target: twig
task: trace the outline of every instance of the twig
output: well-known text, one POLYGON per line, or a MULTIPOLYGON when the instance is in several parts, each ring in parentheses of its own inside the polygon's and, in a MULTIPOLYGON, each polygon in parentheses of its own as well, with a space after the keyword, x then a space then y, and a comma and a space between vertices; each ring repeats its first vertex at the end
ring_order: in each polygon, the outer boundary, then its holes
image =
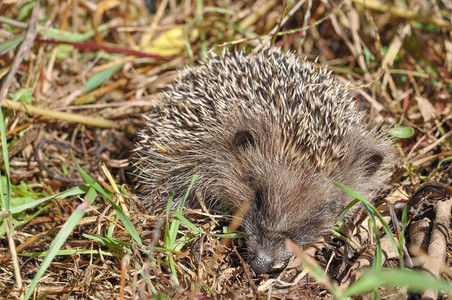
POLYGON ((37 31, 38 20, 39 12, 39 1, 36 1, 33 10, 27 32, 25 38, 16 54, 12 65, 8 74, 5 79, 3 84, 0 90, 0 104, 1 104, 7 93, 12 80, 17 71, 18 68, 26 52, 30 49, 32 44, 35 39, 37 31))
POLYGON ((26 29, 28 25, 26 23, 4 17, 0 16, 0 23, 8 24, 9 25, 20 28, 25 29, 26 29))
POLYGON ((356 4, 362 5, 367 8, 377 11, 383 12, 387 12, 395 16, 409 20, 415 20, 434 25, 434 26, 449 30, 452 30, 452 23, 448 22, 445 20, 434 17, 428 17, 422 16, 412 11, 407 10, 377 1, 373 0, 351 0, 356 4))
POLYGON ((14 239, 13 236, 13 225, 12 214, 7 214, 9 215, 5 218, 6 222, 5 223, 4 222, 7 235, 12 261, 15 277, 17 283, 17 287, 20 293, 22 299, 23 294, 22 287, 22 280, 20 272, 20 265, 19 267, 17 252, 14 239))
POLYGON ((101 163, 101 168, 105 175, 109 181, 113 190, 118 198, 118 203, 121 207, 123 211, 127 214, 129 213, 129 211, 125 203, 124 199, 121 194, 114 180, 105 163, 101 163))
POLYGON ((165 12, 165 8, 167 7, 168 1, 169 0, 163 0, 165 1, 161 1, 161 2, 156 13, 153 18, 153 20, 150 26, 150 30, 147 34, 143 35, 142 40, 141 38, 140 45, 141 47, 145 47, 149 44, 153 37, 158 24, 161 20, 165 12))
MULTIPOLYGON (((429 257, 433 260, 438 264, 426 263, 423 268, 438 278, 441 274, 441 265, 445 265, 447 254, 448 232, 450 225, 450 216, 452 204, 452 197, 445 201, 439 201, 436 208, 436 218, 435 218, 430 239, 428 250, 429 257)), ((435 290, 427 290, 422 295, 422 299, 438 299, 438 292, 435 290)))
POLYGON ((37 39, 36 42, 46 44, 54 44, 58 45, 63 44, 68 45, 85 50, 87 49, 92 50, 103 50, 107 52, 114 53, 119 53, 128 55, 132 55, 137 57, 150 58, 154 59, 158 61, 169 61, 172 59, 158 55, 154 54, 150 54, 140 51, 117 47, 107 46, 102 44, 88 43, 78 42, 60 41, 49 39, 37 39))
MULTIPOLYGON (((344 1, 341 2, 341 3, 325 16, 311 24, 310 24, 305 27, 287 30, 276 33, 277 36, 281 36, 295 34, 305 31, 309 30, 312 26, 317 26, 333 16, 343 5, 344 1)), ((257 40, 262 41, 269 38, 273 38, 273 34, 268 34, 264 35, 260 35, 256 37, 244 38, 226 42, 215 46, 210 49, 207 53, 213 53, 215 49, 224 47, 230 45, 236 45, 242 43, 248 43, 257 40)), ((239 25, 243 26, 243 20, 239 25)))
POLYGON ((1 106, 4 107, 26 112, 30 114, 37 114, 56 119, 88 125, 103 128, 117 128, 118 126, 117 122, 101 118, 98 118, 81 115, 73 114, 51 110, 46 109, 41 107, 37 107, 9 100, 4 100, 1 106))

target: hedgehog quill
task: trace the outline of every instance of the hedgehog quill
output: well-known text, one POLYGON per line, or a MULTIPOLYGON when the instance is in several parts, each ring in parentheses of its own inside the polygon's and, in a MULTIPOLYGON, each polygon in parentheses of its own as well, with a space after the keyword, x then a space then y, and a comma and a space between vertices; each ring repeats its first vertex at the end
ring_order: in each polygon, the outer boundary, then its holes
POLYGON ((210 208, 232 213, 246 203, 251 206, 243 218, 242 229, 245 233, 250 266, 257 274, 270 272, 275 264, 290 258, 291 254, 285 248, 284 239, 290 238, 301 246, 315 242, 334 225, 340 213, 352 199, 324 178, 337 181, 367 196, 380 186, 391 161, 390 147, 384 136, 365 122, 365 114, 357 110, 345 86, 332 76, 330 71, 299 59, 292 53, 282 54, 278 48, 265 48, 247 56, 242 53, 231 52, 211 59, 197 67, 184 70, 176 81, 168 87, 159 106, 145 117, 146 125, 140 134, 136 165, 144 200, 150 208, 164 205, 170 191, 175 190, 175 204, 181 202, 195 173, 199 176, 191 191, 187 205, 197 208, 201 200, 210 208))

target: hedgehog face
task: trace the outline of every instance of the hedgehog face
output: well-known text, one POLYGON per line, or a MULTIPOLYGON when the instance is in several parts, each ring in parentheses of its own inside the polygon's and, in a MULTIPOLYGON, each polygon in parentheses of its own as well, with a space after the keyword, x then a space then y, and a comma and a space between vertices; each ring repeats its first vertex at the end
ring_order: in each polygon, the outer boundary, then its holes
POLYGON ((315 242, 321 234, 325 233, 334 222, 336 215, 347 201, 345 195, 341 195, 338 191, 321 177, 304 173, 305 177, 297 176, 297 172, 284 167, 276 168, 272 166, 273 171, 268 173, 266 177, 259 177, 249 186, 254 192, 251 207, 243 219, 242 228, 245 233, 250 265, 257 274, 270 272, 274 265, 290 258, 291 254, 285 247, 285 240, 289 238, 301 246, 315 242), (332 199, 337 199, 337 203, 330 203, 332 199))
MULTIPOLYGON (((272 270, 274 264, 287 260, 291 255, 285 247, 285 239, 289 238, 300 245, 304 245, 314 242, 334 221, 334 213, 337 205, 329 204, 331 198, 338 197, 336 188, 324 180, 322 176, 313 171, 308 165, 294 163, 287 157, 281 154, 281 146, 277 141, 279 132, 264 125, 260 127, 256 126, 252 127, 242 126, 233 130, 229 137, 229 151, 224 151, 233 155, 218 161, 229 161, 227 165, 223 164, 221 170, 224 177, 224 190, 217 193, 225 198, 219 202, 230 202, 235 209, 240 209, 244 203, 250 203, 250 208, 243 218, 242 229, 245 232, 250 264, 255 273, 266 273, 272 270)), ((241 123, 267 124, 267 121, 241 123)), ((346 200, 337 202, 342 205, 346 200)))
POLYGON ((232 185, 227 184, 227 189, 219 194, 228 195, 222 202, 231 201, 237 210, 245 203, 250 203, 250 208, 243 218, 242 229, 245 233, 250 266, 257 274, 270 272, 274 265, 291 258, 291 254, 285 247, 285 240, 290 239, 301 246, 316 242, 322 234, 326 234, 344 208, 353 199, 324 178, 328 178, 342 183, 365 195, 369 192, 368 182, 372 182, 383 160, 383 156, 374 149, 367 147, 368 143, 359 142, 358 138, 352 137, 346 139, 353 149, 334 166, 317 169, 313 168, 311 161, 304 160, 298 161, 292 156, 286 156, 281 152, 282 146, 276 142, 268 143, 268 141, 278 141, 273 137, 279 133, 264 128, 260 130, 254 126, 253 130, 239 129, 231 139, 234 155, 228 159, 233 167, 228 169, 226 182, 235 181, 232 185), (353 141, 358 141, 356 145, 352 145, 353 141), (349 171, 344 174, 344 169, 349 171))

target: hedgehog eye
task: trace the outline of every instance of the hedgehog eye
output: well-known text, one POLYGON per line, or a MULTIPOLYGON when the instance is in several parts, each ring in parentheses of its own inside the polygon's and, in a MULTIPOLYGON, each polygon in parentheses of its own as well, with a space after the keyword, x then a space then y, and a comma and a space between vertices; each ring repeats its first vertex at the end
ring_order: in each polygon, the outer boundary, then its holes
POLYGON ((258 189, 256 192, 254 202, 258 210, 260 210, 262 208, 263 204, 263 193, 261 189, 258 189))
POLYGON ((287 230, 289 231, 285 231, 281 233, 281 236, 285 238, 289 238, 293 240, 297 239, 296 238, 296 235, 291 231, 287 230))
POLYGON ((233 141, 234 146, 238 149, 242 149, 243 150, 249 147, 254 145, 254 138, 251 132, 247 130, 242 130, 244 131, 238 131, 235 135, 233 141))
POLYGON ((365 172, 367 176, 370 176, 374 174, 378 169, 381 165, 383 161, 383 157, 381 154, 377 153, 369 157, 365 162, 365 172))

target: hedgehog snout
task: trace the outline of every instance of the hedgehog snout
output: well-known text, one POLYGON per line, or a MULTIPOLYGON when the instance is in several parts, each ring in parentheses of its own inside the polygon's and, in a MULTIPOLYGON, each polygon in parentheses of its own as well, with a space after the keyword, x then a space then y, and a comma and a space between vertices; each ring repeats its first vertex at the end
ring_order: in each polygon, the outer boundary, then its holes
POLYGON ((250 266, 256 274, 261 274, 270 272, 273 268, 275 261, 275 260, 260 249, 258 249, 254 254, 250 255, 249 259, 250 261, 249 262, 250 266))

